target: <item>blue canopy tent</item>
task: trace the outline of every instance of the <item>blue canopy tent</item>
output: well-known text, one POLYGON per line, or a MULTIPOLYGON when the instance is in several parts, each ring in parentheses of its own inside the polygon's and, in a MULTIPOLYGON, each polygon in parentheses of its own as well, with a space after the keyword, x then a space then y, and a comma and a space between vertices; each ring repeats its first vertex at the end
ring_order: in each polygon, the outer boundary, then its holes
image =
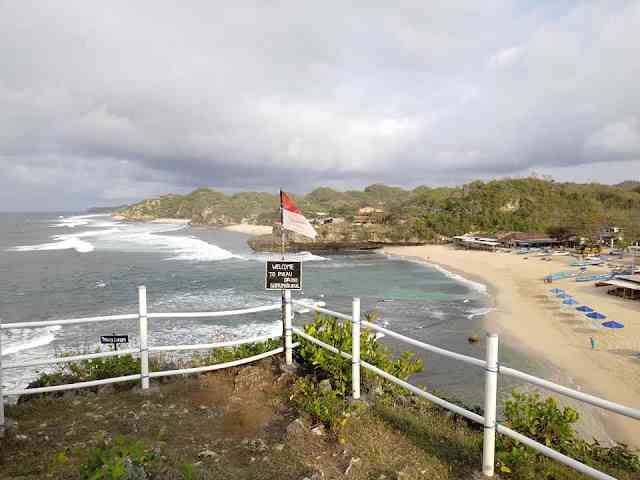
POLYGON ((603 322, 602 325, 607 328, 612 328, 617 329, 624 328, 624 324, 614 321, 606 321, 608 322, 603 322))
POLYGON ((570 298, 566 298, 563 302, 564 305, 575 305, 579 303, 575 299, 568 297, 570 298))
POLYGON ((586 316, 592 319, 597 320, 601 320, 606 318, 606 315, 603 314, 595 311, 589 313, 587 313, 586 316))
POLYGON ((583 305, 583 306, 576 307, 576 310, 581 312, 588 313, 594 312, 595 311, 591 308, 587 306, 583 305))

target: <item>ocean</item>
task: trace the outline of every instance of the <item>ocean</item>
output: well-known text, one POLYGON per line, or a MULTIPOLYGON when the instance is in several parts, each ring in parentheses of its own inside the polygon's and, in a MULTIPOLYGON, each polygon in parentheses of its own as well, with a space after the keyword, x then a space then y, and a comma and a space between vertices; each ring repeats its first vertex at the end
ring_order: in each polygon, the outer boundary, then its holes
MULTIPOLYGON (((137 285, 146 285, 150 312, 163 312, 227 310, 279 302, 279 293, 264 290, 264 264, 269 255, 252 252, 247 245, 247 235, 216 228, 194 227, 185 225, 117 222, 108 215, 44 214, 0 214, 0 317, 3 323, 83 317, 137 312, 137 285)), ((303 261, 303 292, 294 292, 294 297, 326 302, 328 308, 346 313, 350 312, 352 297, 361 297, 362 312, 375 312, 387 327, 405 335, 458 352, 484 358, 484 343, 469 344, 469 334, 483 334, 482 318, 491 310, 491 302, 485 286, 423 262, 386 256, 380 253, 317 255, 302 253, 297 256, 303 261)), ((137 345, 137 321, 120 321, 104 323, 2 331, 3 362, 17 362, 52 357, 68 352, 93 352, 103 348, 99 342, 100 335, 128 334, 133 346, 137 345)), ((150 344, 193 344, 274 334, 279 331, 279 311, 224 318, 202 319, 152 319, 149 326, 150 344)), ((471 403, 480 404, 483 394, 483 371, 433 354, 421 354, 425 361, 426 369, 412 381, 471 403)), ((4 371, 5 387, 23 386, 35 378, 42 367, 4 371)), ((528 372, 536 364, 503 341, 500 360, 518 368, 526 366, 528 372)), ((299 324, 312 319, 311 313, 296 312, 294 322, 299 324)), ((394 351, 410 349, 391 339, 383 338, 394 351)), ((501 379, 500 388, 505 395, 514 384, 501 379)))

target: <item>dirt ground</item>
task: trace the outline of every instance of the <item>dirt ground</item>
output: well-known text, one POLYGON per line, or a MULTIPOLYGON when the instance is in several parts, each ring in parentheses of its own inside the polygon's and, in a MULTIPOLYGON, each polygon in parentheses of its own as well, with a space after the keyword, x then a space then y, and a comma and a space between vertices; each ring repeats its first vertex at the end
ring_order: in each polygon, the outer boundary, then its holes
POLYGON ((8 408, 7 412, 14 425, 0 445, 0 479, 63 479, 84 478, 80 472, 91 450, 100 445, 111 445, 119 438, 142 442, 154 459, 145 468, 148 479, 335 479, 339 478, 380 480, 426 478, 452 479, 469 478, 478 455, 478 442, 454 421, 448 422, 446 437, 459 435, 459 460, 451 463, 450 450, 446 455, 436 439, 428 446, 394 429, 400 420, 391 413, 385 419, 367 412, 349 422, 339 435, 328 431, 296 413, 288 400, 288 390, 295 377, 281 372, 276 360, 269 359, 251 366, 165 382, 144 393, 137 388, 118 392, 109 386, 96 392, 67 393, 61 397, 37 398, 8 408), (191 466, 191 473, 185 473, 185 465, 191 466))

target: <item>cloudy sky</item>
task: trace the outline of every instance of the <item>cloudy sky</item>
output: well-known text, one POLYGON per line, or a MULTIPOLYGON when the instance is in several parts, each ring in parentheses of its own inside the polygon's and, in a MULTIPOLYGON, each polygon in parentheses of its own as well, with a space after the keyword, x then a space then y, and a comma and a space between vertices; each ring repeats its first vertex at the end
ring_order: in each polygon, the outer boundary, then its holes
POLYGON ((202 185, 232 191, 252 189, 274 191, 281 187, 302 193, 320 185, 355 189, 377 181, 403 186, 457 184, 473 179, 542 172, 563 180, 617 182, 627 178, 638 179, 640 170, 640 1, 479 1, 471 0, 378 2, 310 1, 68 1, 63 2, 0 0, 0 210, 72 209, 127 202, 167 192, 185 192, 202 185))

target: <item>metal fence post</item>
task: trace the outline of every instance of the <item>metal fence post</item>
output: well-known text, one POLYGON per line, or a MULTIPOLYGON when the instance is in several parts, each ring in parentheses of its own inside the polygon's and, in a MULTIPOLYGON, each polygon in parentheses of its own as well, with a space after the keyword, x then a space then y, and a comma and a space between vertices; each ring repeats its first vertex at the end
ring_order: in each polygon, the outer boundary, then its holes
POLYGON ((0 438, 4 437, 5 429, 4 401, 3 388, 3 378, 2 355, 2 328, 1 330, 2 323, 0 319, 0 438))
POLYGON ((138 286, 138 296, 140 341, 141 378, 141 383, 142 389, 149 389, 149 361, 148 338, 147 298, 146 291, 146 286, 138 286))
POLYGON ((360 329, 361 325, 360 312, 360 298, 353 298, 352 309, 352 395, 354 400, 360 399, 360 329))
POLYGON ((290 290, 285 290, 283 298, 284 302, 284 332, 285 336, 284 340, 285 352, 285 363, 289 366, 293 364, 292 347, 292 315, 291 292, 290 290))
POLYGON ((498 335, 494 333, 487 334, 486 351, 486 360, 484 410, 483 462, 482 469, 484 475, 490 477, 494 475, 495 452, 496 418, 497 396, 498 358, 498 348, 499 340, 498 335))

